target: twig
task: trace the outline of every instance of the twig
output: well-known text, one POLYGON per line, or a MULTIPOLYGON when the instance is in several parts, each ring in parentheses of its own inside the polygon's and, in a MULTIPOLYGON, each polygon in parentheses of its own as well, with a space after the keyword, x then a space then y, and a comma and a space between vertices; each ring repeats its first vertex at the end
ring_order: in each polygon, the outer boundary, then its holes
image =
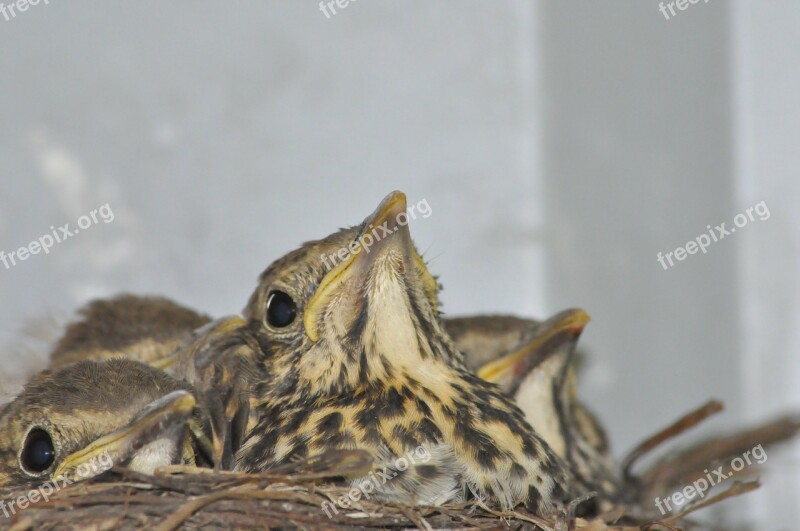
POLYGON ((723 404, 716 400, 711 400, 699 408, 685 415, 666 428, 661 430, 641 443, 630 452, 625 458, 622 463, 623 474, 626 480, 633 479, 631 469, 634 463, 642 456, 666 441, 679 435, 698 424, 710 416, 719 412, 723 409, 723 404))
POLYGON ((726 459, 751 449, 758 444, 769 445, 789 439, 800 430, 800 414, 785 416, 748 430, 727 435, 718 436, 695 445, 688 449, 663 459, 646 470, 640 477, 642 485, 662 489, 673 485, 686 483, 686 478, 702 477, 701 471, 712 463, 721 459, 726 459))

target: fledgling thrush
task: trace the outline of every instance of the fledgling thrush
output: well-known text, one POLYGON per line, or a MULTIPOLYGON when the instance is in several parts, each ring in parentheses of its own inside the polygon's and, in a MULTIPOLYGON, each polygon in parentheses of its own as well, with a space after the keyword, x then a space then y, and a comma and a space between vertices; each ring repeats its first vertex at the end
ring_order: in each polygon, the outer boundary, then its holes
POLYGON ((260 282, 244 313, 262 349, 269 379, 255 405, 263 409, 262 420, 237 454, 238 468, 250 471, 262 470, 300 456, 315 455, 332 448, 365 449, 379 458, 386 447, 397 457, 424 446, 432 457, 430 463, 410 467, 382 486, 384 499, 412 504, 437 504, 461 499, 472 494, 506 510, 523 503, 538 514, 549 514, 570 500, 571 478, 568 468, 527 423, 522 412, 495 386, 487 383, 468 370, 461 355, 443 329, 438 314, 438 286, 413 245, 407 226, 406 199, 402 192, 391 193, 362 224, 307 244, 273 263, 260 277, 260 282))
MULTIPOLYGON (((582 310, 574 309, 561 312, 530 330, 523 341, 509 352, 477 368, 477 374, 485 380, 496 383, 512 397, 536 432, 542 437, 558 456, 568 464, 574 476, 586 491, 597 492, 601 510, 608 510, 615 504, 623 502, 623 485, 619 469, 610 455, 605 433, 599 423, 577 399, 574 356, 577 341, 590 317, 582 310)), ((467 362, 479 360, 467 356, 467 362)))
POLYGON ((257 419, 257 411, 249 409, 250 387, 265 379, 256 356, 260 353, 257 343, 251 339, 242 317, 231 316, 215 320, 168 299, 125 294, 111 298, 93 300, 80 311, 81 318, 69 325, 51 354, 52 365, 57 368, 79 360, 123 358, 143 362, 164 370, 169 375, 192 385, 207 413, 206 419, 211 430, 214 464, 225 469, 233 468, 233 455, 245 433, 254 426, 257 419))
POLYGON ((200 451, 192 434, 203 440, 207 437, 200 429, 200 412, 190 385, 171 378, 159 369, 131 360, 115 359, 111 360, 84 360, 56 370, 41 372, 33 378, 19 395, 0 410, 0 486, 35 484, 63 475, 72 479, 86 479, 103 472, 112 464, 124 466, 143 473, 150 473, 159 466, 182 463, 195 463, 195 457, 200 451))

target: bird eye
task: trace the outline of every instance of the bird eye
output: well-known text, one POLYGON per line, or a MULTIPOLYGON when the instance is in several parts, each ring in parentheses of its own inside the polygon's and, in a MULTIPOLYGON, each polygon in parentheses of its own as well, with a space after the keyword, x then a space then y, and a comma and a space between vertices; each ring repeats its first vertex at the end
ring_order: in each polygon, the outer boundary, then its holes
POLYGON ((48 433, 44 430, 39 428, 35 428, 28 433, 20 457, 20 464, 25 471, 31 473, 39 473, 48 469, 52 464, 55 458, 55 451, 52 439, 48 433))
POLYGON ((267 302, 267 320, 270 325, 280 328, 285 327, 292 323, 297 315, 297 309, 296 305, 290 296, 284 292, 280 291, 274 291, 269 294, 267 302))

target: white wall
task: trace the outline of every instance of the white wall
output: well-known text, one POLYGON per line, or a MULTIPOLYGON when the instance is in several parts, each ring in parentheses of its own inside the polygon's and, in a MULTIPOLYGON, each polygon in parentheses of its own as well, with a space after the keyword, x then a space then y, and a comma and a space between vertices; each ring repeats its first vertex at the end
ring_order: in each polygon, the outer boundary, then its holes
MULTIPOLYGON (((744 233, 738 255, 740 275, 739 305, 742 309, 742 357, 739 365, 745 417, 755 421, 772 411, 800 402, 800 275, 800 215, 797 208, 800 198, 797 157, 800 134, 800 107, 796 104, 800 91, 798 29, 800 25, 800 4, 787 0, 757 3, 741 0, 736 3, 733 36, 735 87, 737 201, 743 205, 766 199, 775 213, 767 233, 744 233)), ((763 523, 776 528, 800 517, 800 443, 774 456, 769 472, 769 486, 748 500, 749 506, 763 523)))
MULTIPOLYGON (((164 293, 216 314, 241 310, 258 274, 271 261, 304 241, 361 221, 390 190, 401 189, 414 201, 427 199, 433 216, 413 222, 412 231, 446 284, 444 309, 449 312, 504 311, 544 313, 538 183, 531 177, 536 159, 533 77, 528 62, 533 53, 532 11, 520 2, 498 8, 477 2, 462 5, 417 3, 412 6, 356 2, 328 21, 315 4, 250 2, 223 10, 218 2, 173 3, 142 2, 134 4, 52 4, 34 8, 1 26, 2 56, 0 164, 0 249, 10 250, 109 201, 117 218, 63 243, 48 256, 36 256, 10 270, 0 270, 3 339, 12 339, 23 321, 52 309, 67 311, 91 297, 125 290, 164 293)), ((13 359, 5 369, 12 372, 20 362, 13 359)))

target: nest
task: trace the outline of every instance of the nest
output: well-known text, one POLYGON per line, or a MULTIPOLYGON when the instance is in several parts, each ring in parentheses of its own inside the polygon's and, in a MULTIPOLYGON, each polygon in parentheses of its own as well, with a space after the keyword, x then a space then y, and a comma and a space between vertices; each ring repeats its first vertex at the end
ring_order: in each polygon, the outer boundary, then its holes
MULTIPOLYGON (((0 491, 0 499, 6 500, 1 512, 9 512, 7 521, 0 513, 0 526, 16 531, 58 529, 150 529, 161 531, 180 529, 255 529, 274 528, 333 529, 519 529, 614 531, 685 529, 688 514, 728 498, 746 493, 758 487, 758 482, 734 482, 723 492, 684 509, 681 513, 658 520, 640 517, 645 511, 619 509, 589 520, 574 517, 574 504, 550 521, 520 510, 498 513, 477 500, 468 504, 433 507, 412 507, 386 504, 365 495, 355 501, 347 495, 353 491, 339 479, 364 475, 372 467, 369 455, 361 451, 334 450, 322 455, 256 474, 219 471, 178 466, 161 469, 153 477, 116 467, 103 479, 76 483, 60 488, 47 500, 41 499, 21 510, 10 511, 10 500, 30 498, 31 490, 0 491)), ((800 420, 796 416, 782 418, 755 428, 705 441, 661 459, 635 478, 635 485, 652 504, 651 492, 668 492, 667 485, 681 484, 695 469, 734 455, 758 441, 766 445, 789 439, 800 429, 800 420)), ((629 475, 631 466, 641 455, 721 409, 719 402, 711 402, 677 421, 638 446, 623 463, 623 475, 629 475)))
MULTIPOLYGON (((8 522, 12 531, 58 529, 150 529, 161 531, 180 529, 263 529, 267 528, 342 529, 530 529, 558 530, 583 529, 588 531, 658 529, 677 529, 683 515, 658 522, 644 522, 634 525, 618 525, 613 523, 624 518, 622 514, 610 514, 588 521, 565 514, 553 521, 540 518, 520 510, 506 513, 494 511, 479 503, 426 508, 390 505, 370 500, 351 501, 346 508, 336 504, 337 500, 348 495, 349 488, 322 482, 329 473, 341 474, 341 465, 329 462, 353 458, 335 453, 323 457, 336 472, 315 472, 304 470, 283 474, 251 474, 218 472, 176 471, 156 476, 145 476, 123 469, 114 469, 123 478, 114 481, 77 483, 64 488, 48 501, 43 500, 11 515, 8 522)), ((756 484, 737 484, 725 497, 751 490, 756 484)), ((27 495, 28 491, 4 492, 5 500, 27 495)))

